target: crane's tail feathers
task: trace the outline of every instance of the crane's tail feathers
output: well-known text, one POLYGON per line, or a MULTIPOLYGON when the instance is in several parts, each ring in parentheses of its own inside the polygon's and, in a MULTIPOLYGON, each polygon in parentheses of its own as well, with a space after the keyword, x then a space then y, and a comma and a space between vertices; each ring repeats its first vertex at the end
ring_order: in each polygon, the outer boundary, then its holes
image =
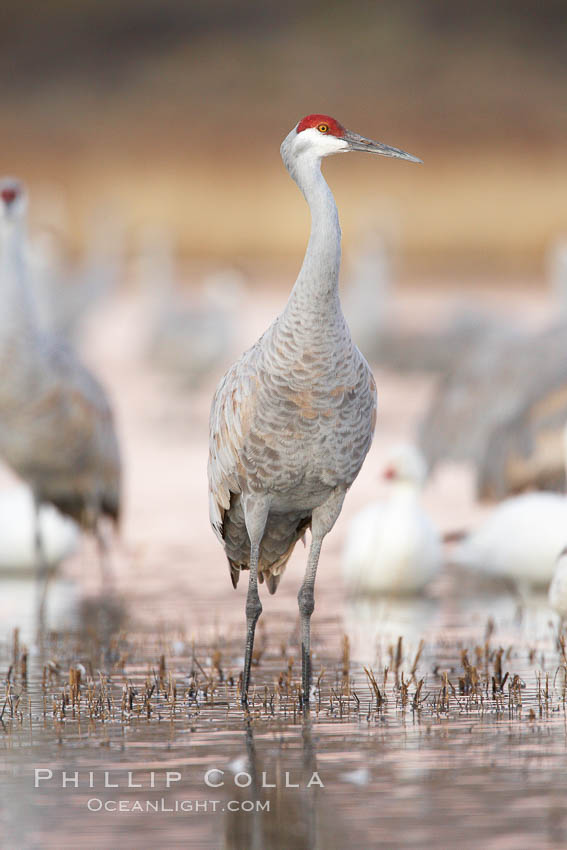
POLYGON ((280 581, 285 565, 281 568, 281 572, 276 574, 269 571, 259 572, 259 583, 263 584, 265 580, 270 595, 275 594, 280 581))
POLYGON ((268 590, 271 595, 275 594, 281 577, 281 573, 277 574, 266 573, 266 582, 268 590))
MULTIPOLYGON (((290 545, 285 553, 272 564, 263 563, 261 557, 258 572, 258 579, 260 584, 266 581, 269 593, 273 595, 276 591, 279 583, 297 540, 294 540, 290 545)), ((233 587, 236 589, 240 576, 241 571, 249 569, 249 563, 236 563, 229 559, 229 571, 233 587)))
MULTIPOLYGON (((298 539, 305 543, 305 532, 311 523, 311 517, 309 516, 301 519, 286 549, 279 557, 272 555, 261 549, 258 570, 258 583, 266 582, 269 593, 273 595, 276 591, 284 571, 298 539)), ((237 587, 241 570, 249 570, 249 563, 244 560, 240 561, 233 560, 228 556, 229 569, 233 588, 237 587)))
POLYGON ((229 561, 229 567, 230 575, 233 587, 235 590, 237 587, 240 575, 240 568, 229 561))

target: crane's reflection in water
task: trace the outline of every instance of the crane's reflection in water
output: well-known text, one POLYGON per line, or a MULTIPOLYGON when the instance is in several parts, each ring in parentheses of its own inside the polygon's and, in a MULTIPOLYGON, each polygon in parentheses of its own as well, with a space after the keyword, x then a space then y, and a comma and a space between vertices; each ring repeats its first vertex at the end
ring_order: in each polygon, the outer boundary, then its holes
POLYGON ((301 739, 293 743, 281 740, 277 751, 272 747, 259 749, 256 744, 253 724, 248 723, 246 729, 246 756, 235 765, 245 774, 242 781, 250 781, 250 786, 239 790, 235 796, 241 806, 225 814, 224 847, 239 850, 244 847, 256 850, 287 848, 346 847, 346 835, 341 835, 341 827, 326 800, 324 777, 319 770, 315 742, 316 738, 310 713, 306 713, 301 722, 301 739), (259 801, 260 805, 248 812, 242 804, 247 800, 259 801))

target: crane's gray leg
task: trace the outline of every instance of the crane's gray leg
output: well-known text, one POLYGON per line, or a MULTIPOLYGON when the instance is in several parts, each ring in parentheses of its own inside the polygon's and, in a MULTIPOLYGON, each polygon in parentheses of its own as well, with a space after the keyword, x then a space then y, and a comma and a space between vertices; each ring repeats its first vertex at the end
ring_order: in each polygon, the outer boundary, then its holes
POLYGON ((262 607, 259 596, 258 589, 258 573, 259 543, 251 544, 250 571, 248 589, 246 601, 246 615, 247 631, 243 677, 242 684, 241 701, 243 705, 247 704, 248 691, 250 679, 250 674, 256 624, 262 611, 262 607))
POLYGON ((44 548, 40 522, 40 514, 41 504, 34 494, 34 544, 36 564, 37 619, 37 627, 40 634, 43 632, 45 624, 45 615, 48 587, 50 573, 46 557, 44 548))
POLYGON ((112 590, 114 583, 114 574, 110 558, 110 547, 103 528, 98 521, 95 527, 95 535, 99 559, 99 564, 103 591, 112 590))
POLYGON ((323 538, 316 540, 314 536, 310 549, 305 576, 298 595, 298 599, 301 621, 302 667, 302 700, 304 705, 308 705, 311 680, 310 624, 310 620, 314 609, 314 586, 319 557, 323 538))
POLYGON ((99 499, 95 498, 89 501, 86 506, 85 519, 87 528, 91 529, 96 542, 102 586, 103 591, 112 588, 114 578, 110 561, 109 546, 104 529, 101 524, 103 519, 99 499))
POLYGON ((336 489, 325 503, 313 511, 311 528, 312 538, 304 580, 298 594, 298 601, 301 620, 302 664, 302 698, 304 706, 308 705, 310 696, 311 674, 310 621, 314 608, 314 587, 319 557, 323 540, 326 535, 332 528, 340 514, 346 491, 336 489))
POLYGON ((250 571, 248 589, 246 601, 246 611, 247 633, 241 697, 242 705, 247 706, 247 701, 253 648, 256 624, 262 611, 258 590, 258 567, 260 546, 267 520, 269 509, 268 500, 256 500, 248 499, 243 505, 247 530, 250 541, 250 571))

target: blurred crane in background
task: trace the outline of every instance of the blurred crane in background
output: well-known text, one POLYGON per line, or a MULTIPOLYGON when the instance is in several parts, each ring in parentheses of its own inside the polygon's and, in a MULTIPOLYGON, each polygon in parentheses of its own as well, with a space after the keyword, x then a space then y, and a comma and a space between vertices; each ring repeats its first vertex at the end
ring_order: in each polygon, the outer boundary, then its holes
MULTIPOLYGON (((35 306, 38 322, 43 330, 75 344, 86 320, 106 298, 116 291, 124 271, 124 228, 117 213, 107 204, 96 209, 90 218, 87 232, 85 254, 77 261, 72 261, 61 228, 66 223, 60 212, 53 214, 49 208, 34 229, 25 246, 27 265, 30 283, 33 289, 35 306)), ((63 205, 60 199, 57 210, 63 205)))
POLYGON ((562 320, 567 319, 567 236, 563 235, 555 239, 549 247, 546 256, 546 268, 550 291, 555 303, 555 308, 562 320))
POLYGON ((567 415, 567 327, 562 323, 543 331, 517 337, 495 336, 476 346, 441 377, 420 428, 420 444, 431 469, 444 460, 471 462, 476 471, 478 496, 484 499, 495 499, 530 488, 564 489, 564 469, 561 434, 567 415))
POLYGON ((392 261, 385 234, 378 230, 369 230, 365 234, 361 244, 351 259, 349 281, 343 300, 343 309, 352 333, 360 350, 369 361, 376 359, 380 349, 381 341, 392 323, 392 261))
MULTIPOLYGON (((371 362, 399 373, 442 373, 453 367, 455 359, 461 360, 479 346, 492 346, 493 339, 501 343, 526 337, 526 330, 521 326, 512 326, 486 309, 479 308, 476 300, 459 298, 447 316, 429 327, 409 326, 400 321, 400 310, 396 300, 396 289, 393 271, 394 262, 385 232, 373 228, 367 232, 360 247, 351 260, 349 281, 343 301, 345 316, 363 354, 371 362)), ((567 281, 564 298, 567 306, 567 281)))
POLYGON ((498 344, 517 339, 525 335, 522 329, 504 325, 501 320, 493 316, 487 311, 483 311, 470 304, 464 303, 455 308, 446 320, 428 329, 415 329, 405 328, 390 322, 376 339, 373 355, 374 359, 383 367, 401 373, 427 373, 442 374, 453 368, 455 361, 464 359, 481 346, 490 348, 496 339, 498 344))
POLYGON ((358 474, 371 443, 376 418, 376 388, 369 366, 353 343, 342 312, 337 290, 342 240, 334 197, 321 173, 321 158, 332 154, 359 150, 419 162, 414 156, 354 134, 326 115, 309 115, 296 125, 284 140, 280 150, 285 165, 306 199, 311 211, 311 233, 303 264, 285 309, 253 347, 244 354, 222 379, 213 398, 210 421, 209 485, 211 525, 225 549, 234 587, 243 569, 250 570, 246 607, 247 635, 241 698, 246 704, 256 623, 262 611, 257 582, 264 580, 273 594, 296 543, 310 527, 312 539, 305 577, 298 596, 301 624, 303 702, 309 703, 311 674, 310 620, 314 607, 314 584, 323 539, 336 523, 347 491, 358 474))
MULTIPOLYGON (((36 315, 26 259, 26 234, 25 230, 27 199, 25 189, 19 181, 7 177, 0 182, 0 290, 2 297, 0 316, 0 365, 2 376, 0 387, 0 454, 6 462, 32 489, 36 505, 36 522, 35 533, 38 568, 46 588, 47 569, 38 510, 43 503, 50 503, 94 534, 102 548, 103 538, 99 520, 106 516, 117 524, 120 514, 120 486, 121 470, 119 448, 111 408, 104 390, 64 341, 41 330, 36 315)), ((45 591, 39 608, 42 615, 45 591)))
POLYGON ((176 376, 184 386, 195 389, 212 373, 227 368, 233 352, 237 319, 244 292, 243 277, 236 269, 227 268, 208 273, 201 282, 198 294, 187 295, 180 290, 176 259, 171 236, 167 231, 157 228, 147 228, 143 231, 136 266, 140 289, 148 295, 148 352, 150 359, 163 369, 176 376))

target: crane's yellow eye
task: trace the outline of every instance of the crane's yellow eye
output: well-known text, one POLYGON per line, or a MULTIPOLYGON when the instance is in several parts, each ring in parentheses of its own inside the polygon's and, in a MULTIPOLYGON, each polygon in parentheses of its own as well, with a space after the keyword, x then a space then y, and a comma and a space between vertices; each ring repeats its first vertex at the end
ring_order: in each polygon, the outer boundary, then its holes
POLYGON ((317 128, 319 132, 324 133, 328 133, 329 129, 329 125, 325 123, 320 123, 317 128))

